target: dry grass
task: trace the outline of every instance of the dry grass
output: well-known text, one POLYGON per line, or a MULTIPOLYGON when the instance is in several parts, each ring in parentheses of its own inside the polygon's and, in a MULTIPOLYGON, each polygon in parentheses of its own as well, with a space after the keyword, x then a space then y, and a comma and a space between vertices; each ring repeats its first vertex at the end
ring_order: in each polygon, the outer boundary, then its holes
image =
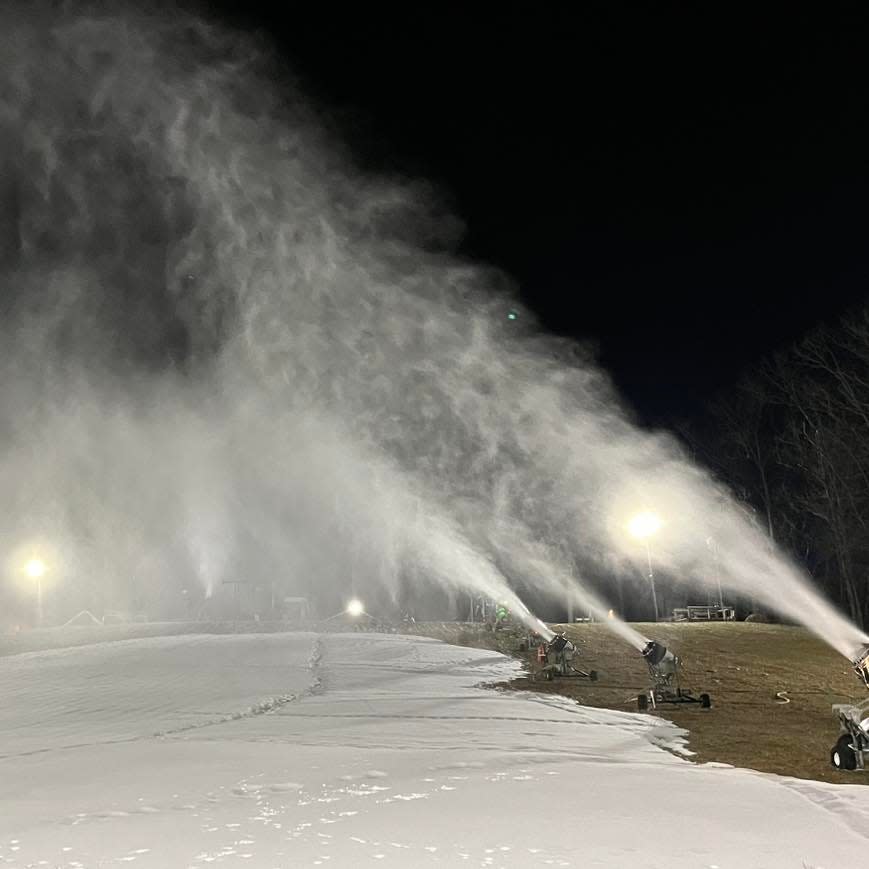
MULTIPOLYGON (((634 627, 666 645, 683 658, 684 685, 697 692, 706 691, 712 696, 712 708, 706 711, 697 706, 660 705, 655 713, 689 731, 689 746, 698 762, 720 762, 767 772, 838 783, 869 784, 869 773, 839 773, 829 765, 829 750, 838 736, 838 726, 830 711, 833 703, 862 701, 866 696, 846 660, 801 628, 748 623, 696 624, 641 624, 634 627), (790 703, 780 702, 776 692, 787 692, 790 703)), ((581 647, 581 667, 599 671, 599 682, 568 678, 547 682, 534 678, 534 654, 519 654, 527 664, 529 675, 509 682, 512 689, 555 693, 575 699, 585 705, 636 712, 636 696, 649 687, 648 671, 641 655, 599 624, 567 626, 567 635, 581 647)), ((417 631, 459 644, 498 648, 498 637, 469 625, 420 625, 417 631)))

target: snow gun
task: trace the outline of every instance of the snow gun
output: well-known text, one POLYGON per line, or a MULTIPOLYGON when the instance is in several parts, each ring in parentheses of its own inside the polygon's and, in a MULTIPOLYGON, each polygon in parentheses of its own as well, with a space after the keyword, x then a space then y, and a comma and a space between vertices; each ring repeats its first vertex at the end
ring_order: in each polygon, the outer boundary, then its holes
MULTIPOLYGON (((869 749, 869 698, 857 704, 834 704, 832 708, 834 716, 839 720, 840 732, 837 741, 830 751, 830 762, 835 769, 850 771, 865 769, 864 755, 869 749)), ((869 688, 869 645, 859 648, 850 659, 855 673, 864 686, 869 688)))
POLYGON ((566 638, 563 632, 555 635, 551 641, 538 646, 538 661, 542 677, 548 681, 552 681, 556 676, 586 678, 593 682, 597 681, 598 673, 594 670, 585 671, 574 666, 574 659, 579 656, 579 651, 576 645, 566 638))
POLYGON ((710 695, 705 693, 696 696, 689 690, 681 687, 681 659, 663 645, 655 641, 649 641, 641 652, 647 664, 653 684, 648 691, 637 696, 638 709, 643 712, 650 706, 654 709, 660 703, 682 704, 698 704, 703 708, 708 708, 712 705, 710 695))

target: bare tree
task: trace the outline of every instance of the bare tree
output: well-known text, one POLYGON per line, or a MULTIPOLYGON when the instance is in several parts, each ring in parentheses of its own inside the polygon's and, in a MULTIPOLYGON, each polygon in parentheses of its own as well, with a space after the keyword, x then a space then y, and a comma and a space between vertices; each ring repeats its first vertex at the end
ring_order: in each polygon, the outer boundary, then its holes
POLYGON ((692 446, 704 456, 711 456, 711 463, 738 494, 764 514, 770 539, 787 547, 860 625, 869 622, 869 391, 869 307, 849 317, 836 327, 821 326, 792 348, 763 363, 709 408, 709 429, 692 446))
POLYGON ((769 539, 774 542, 776 538, 773 501, 770 477, 775 457, 770 431, 770 404, 769 387, 766 379, 745 377, 738 383, 731 395, 719 399, 712 407, 712 416, 720 424, 719 445, 731 459, 731 466, 738 462, 741 466, 743 485, 759 494, 759 505, 764 513, 769 539))

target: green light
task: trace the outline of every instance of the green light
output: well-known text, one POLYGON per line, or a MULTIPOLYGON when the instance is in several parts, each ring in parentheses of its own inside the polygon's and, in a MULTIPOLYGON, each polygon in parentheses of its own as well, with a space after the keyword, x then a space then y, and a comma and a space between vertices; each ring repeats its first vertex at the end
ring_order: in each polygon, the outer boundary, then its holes
POLYGON ((507 314, 507 318, 514 321, 518 319, 518 313, 514 310, 510 310, 507 314))

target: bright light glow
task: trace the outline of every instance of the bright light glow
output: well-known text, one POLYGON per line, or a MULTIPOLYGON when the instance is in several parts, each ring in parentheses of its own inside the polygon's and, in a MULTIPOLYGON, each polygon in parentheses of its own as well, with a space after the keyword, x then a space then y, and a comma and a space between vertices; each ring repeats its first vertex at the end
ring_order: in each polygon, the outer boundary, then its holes
POLYGON ((628 524, 628 528, 632 536, 642 540, 650 537, 656 533, 661 527, 662 523, 659 517, 655 514, 651 512, 642 512, 633 517, 628 524))
POLYGON ((361 601, 357 599, 349 601, 346 608, 346 612, 350 615, 355 617, 364 613, 364 607, 361 601))
POLYGON ((25 564, 25 572, 30 578, 37 579, 42 577, 45 573, 45 564, 40 558, 32 558, 25 564))

